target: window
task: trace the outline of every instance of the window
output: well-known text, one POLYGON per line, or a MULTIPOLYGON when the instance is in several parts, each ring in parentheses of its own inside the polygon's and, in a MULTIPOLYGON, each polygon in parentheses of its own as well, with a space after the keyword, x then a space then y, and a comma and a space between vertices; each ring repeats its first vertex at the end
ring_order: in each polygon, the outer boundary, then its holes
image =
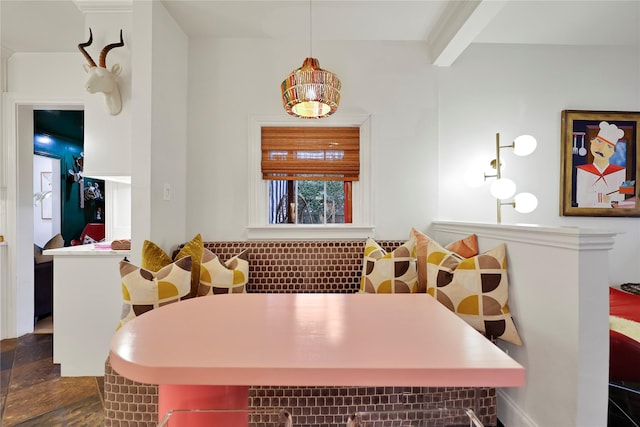
POLYGON ((269 181, 269 224, 321 224, 352 223, 352 182, 359 180, 360 164, 360 142, 359 127, 262 127, 261 132, 261 167, 263 179, 269 181))
POLYGON ((351 181, 291 180, 269 180, 269 224, 343 224, 352 222, 351 211, 351 181))
POLYGON ((372 224, 369 170, 370 156, 370 127, 369 118, 365 116, 333 118, 320 124, 290 120, 279 116, 274 119, 252 118, 249 149, 249 214, 248 237, 257 239, 264 238, 354 238, 371 236, 373 232, 372 224))

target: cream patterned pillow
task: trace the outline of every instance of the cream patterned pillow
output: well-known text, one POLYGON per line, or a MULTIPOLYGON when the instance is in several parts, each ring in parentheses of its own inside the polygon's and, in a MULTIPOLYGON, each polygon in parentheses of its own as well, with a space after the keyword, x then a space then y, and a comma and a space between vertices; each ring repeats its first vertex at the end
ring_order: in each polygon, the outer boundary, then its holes
POLYGON ((464 258, 455 253, 444 248, 432 240, 428 243, 427 258, 427 292, 477 330, 492 340, 499 338, 517 345, 522 345, 508 306, 508 288, 506 258, 506 246, 502 244, 491 250, 470 258, 464 258))
POLYGON ((248 248, 230 259, 223 264, 218 256, 205 247, 200 268, 200 282, 197 296, 211 295, 229 293, 245 293, 249 275, 249 264, 248 260, 249 252, 248 248))
POLYGON ((123 304, 120 321, 117 329, 132 319, 146 312, 164 305, 179 301, 189 296, 191 283, 191 269, 192 265, 191 256, 186 256, 162 268, 157 272, 147 270, 134 265, 127 261, 120 261, 120 272, 122 283, 123 304))
POLYGON ((412 238, 396 249, 388 253, 374 240, 370 238, 366 241, 360 291, 370 293, 414 293, 418 291, 417 284, 416 253, 416 239, 412 238))

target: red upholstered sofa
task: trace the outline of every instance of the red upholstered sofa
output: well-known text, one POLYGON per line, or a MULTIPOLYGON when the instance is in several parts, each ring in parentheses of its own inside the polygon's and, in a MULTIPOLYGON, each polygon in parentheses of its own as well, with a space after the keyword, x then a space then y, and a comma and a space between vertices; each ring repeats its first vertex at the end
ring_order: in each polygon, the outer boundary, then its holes
MULTIPOLYGON (((640 342, 632 337, 617 331, 613 325, 610 331, 610 356, 609 367, 610 389, 609 402, 610 400, 609 425, 635 425, 628 422, 636 423, 640 422, 640 342)), ((633 294, 614 288, 610 288, 610 315, 614 321, 616 317, 629 321, 625 324, 631 329, 624 329, 627 333, 631 330, 640 331, 640 295, 633 294)))
MULTIPOLYGON (((640 383, 640 346, 640 342, 612 328, 610 331, 610 380, 628 381, 640 383)), ((640 330, 640 295, 633 294, 614 288, 610 288, 609 294, 610 302, 610 316, 616 317, 637 323, 640 330)))
POLYGON ((628 381, 640 384, 640 343, 625 335, 614 330, 610 330, 610 367, 609 372, 611 381, 628 381))

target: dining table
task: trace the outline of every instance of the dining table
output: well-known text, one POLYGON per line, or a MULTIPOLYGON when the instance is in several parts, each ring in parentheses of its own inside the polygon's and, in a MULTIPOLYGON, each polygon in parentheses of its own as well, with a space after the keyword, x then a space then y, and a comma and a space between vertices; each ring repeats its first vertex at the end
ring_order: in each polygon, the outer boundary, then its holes
MULTIPOLYGON (((214 410, 209 413, 227 417, 217 425, 246 426, 249 386, 409 386, 520 387, 525 384, 525 369, 505 352, 428 294, 316 293, 241 293, 198 297, 166 305, 143 314, 124 324, 112 337, 110 352, 111 365, 120 375, 141 383, 158 384, 159 420, 173 410, 214 410)), ((180 426, 196 427, 217 424, 201 415, 181 421, 180 426)))

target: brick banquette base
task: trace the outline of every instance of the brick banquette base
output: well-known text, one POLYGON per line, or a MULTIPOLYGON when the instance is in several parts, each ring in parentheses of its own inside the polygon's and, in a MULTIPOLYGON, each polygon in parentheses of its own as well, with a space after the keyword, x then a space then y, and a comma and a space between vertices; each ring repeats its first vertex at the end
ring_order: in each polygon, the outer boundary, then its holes
MULTIPOLYGON (((345 426, 348 415, 358 411, 399 411, 394 417, 425 420, 419 425, 430 426, 469 426, 467 416, 443 412, 424 413, 421 408, 472 408, 485 426, 495 426, 497 422, 496 403, 496 392, 494 388, 426 387, 287 387, 253 386, 249 392, 249 409, 264 408, 284 409, 292 413, 294 426, 325 427, 345 426)), ((298 293, 307 292, 354 293, 359 290, 365 240, 249 241, 205 242, 205 246, 225 261, 249 247, 250 276, 246 292, 267 293, 298 293)), ((121 376, 113 370, 107 358, 105 365, 104 395, 105 409, 105 427, 156 427, 158 418, 157 386, 137 383, 121 376)), ((250 426, 255 427, 276 427, 276 423, 257 413, 250 416, 250 426)), ((377 241, 385 250, 390 251, 401 245, 404 241, 377 241)), ((399 424, 389 421, 375 424, 382 426, 399 424)))

